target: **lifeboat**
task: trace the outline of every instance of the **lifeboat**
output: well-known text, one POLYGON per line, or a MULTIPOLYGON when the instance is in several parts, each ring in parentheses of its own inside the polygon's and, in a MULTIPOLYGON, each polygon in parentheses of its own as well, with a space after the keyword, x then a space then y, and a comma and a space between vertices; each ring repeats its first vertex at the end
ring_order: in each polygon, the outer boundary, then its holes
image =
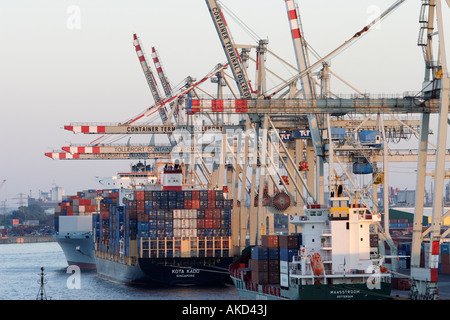
POLYGON ((313 257, 312 255, 310 259, 310 260, 312 268, 315 274, 315 275, 319 276, 322 274, 323 270, 323 264, 319 253, 314 253, 313 257))

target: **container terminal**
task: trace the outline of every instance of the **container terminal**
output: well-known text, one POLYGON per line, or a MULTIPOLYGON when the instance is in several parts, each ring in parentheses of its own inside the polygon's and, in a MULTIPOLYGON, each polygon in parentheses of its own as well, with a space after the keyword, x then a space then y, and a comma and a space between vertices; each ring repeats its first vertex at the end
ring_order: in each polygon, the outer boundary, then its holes
POLYGON ((376 18, 349 36, 346 41, 322 57, 316 55, 305 39, 300 10, 296 0, 284 1, 296 62, 293 66, 271 51, 267 38, 248 45, 237 44, 225 19, 235 15, 218 0, 204 0, 226 58, 200 80, 187 76, 184 87, 174 90, 171 86, 157 50, 152 46, 151 55, 159 79, 158 83, 139 37, 133 33, 133 45, 155 104, 125 121, 114 123, 70 123, 63 128, 73 133, 99 136, 89 144, 64 146, 61 151, 44 154, 52 159, 105 161, 109 159, 152 161, 153 177, 144 172, 128 176, 129 184, 97 190, 102 194, 95 210, 90 211, 93 250, 97 273, 124 281, 158 280, 171 284, 199 284, 212 279, 222 281, 231 279, 242 297, 250 299, 321 299, 325 300, 390 299, 392 289, 407 289, 409 299, 439 300, 438 277, 440 272, 447 272, 448 260, 447 230, 442 223, 447 216, 442 203, 446 163, 448 159, 446 144, 450 82, 447 68, 442 8, 450 3, 439 0, 424 0, 417 3, 418 21, 418 50, 423 50, 425 66, 422 91, 398 96, 377 96, 360 92, 332 71, 330 61, 365 35, 393 12, 401 9, 404 0, 395 1, 376 18), (393 162, 413 162, 418 165, 414 216, 409 220, 389 218, 389 165, 393 162), (294 76, 271 89, 267 87, 268 76, 272 74, 267 59, 269 55, 281 61, 296 72, 294 76), (418 138, 418 149, 408 153, 390 148, 392 132, 414 133, 418 138), (433 175, 435 192, 430 216, 424 216, 426 167, 429 162, 435 162, 433 175), (331 77, 350 85, 355 92, 352 96, 339 96, 331 91, 331 77), (437 144, 429 148, 430 114, 438 115, 437 144), (217 85, 216 94, 200 96, 200 86, 208 80, 217 85), (288 222, 283 235, 274 231, 274 220, 282 215, 288 222), (142 135, 151 137, 148 144, 132 144, 130 139, 142 135), (255 80, 250 77, 251 63, 255 63, 255 80), (409 274, 399 273, 407 260, 409 274), (408 120, 407 115, 417 115, 421 120, 408 120), (158 121, 149 121, 151 115, 159 116, 158 121), (376 201, 380 190, 384 201, 376 201), (138 176, 147 178, 147 182, 137 181, 138 176), (128 143, 115 143, 126 138, 128 143))

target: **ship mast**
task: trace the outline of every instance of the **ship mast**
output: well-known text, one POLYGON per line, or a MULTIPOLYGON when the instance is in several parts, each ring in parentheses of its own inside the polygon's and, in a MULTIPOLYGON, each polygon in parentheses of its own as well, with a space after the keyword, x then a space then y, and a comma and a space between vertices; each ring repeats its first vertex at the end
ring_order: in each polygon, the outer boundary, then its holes
POLYGON ((44 271, 44 267, 41 267, 41 271, 39 283, 40 283, 40 287, 36 300, 47 300, 47 296, 45 290, 44 284, 48 282, 47 281, 44 277, 45 276, 44 271))

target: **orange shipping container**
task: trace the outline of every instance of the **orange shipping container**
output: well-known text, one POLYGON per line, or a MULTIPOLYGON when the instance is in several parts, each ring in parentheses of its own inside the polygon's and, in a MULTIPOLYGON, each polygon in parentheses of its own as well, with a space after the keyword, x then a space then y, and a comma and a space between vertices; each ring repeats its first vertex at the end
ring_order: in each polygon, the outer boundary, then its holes
POLYGON ((192 203, 192 209, 200 209, 200 201, 198 200, 194 200, 193 198, 192 203))
POLYGON ((278 236, 274 235, 262 235, 261 239, 262 245, 263 247, 268 248, 278 248, 279 244, 278 243, 278 236))

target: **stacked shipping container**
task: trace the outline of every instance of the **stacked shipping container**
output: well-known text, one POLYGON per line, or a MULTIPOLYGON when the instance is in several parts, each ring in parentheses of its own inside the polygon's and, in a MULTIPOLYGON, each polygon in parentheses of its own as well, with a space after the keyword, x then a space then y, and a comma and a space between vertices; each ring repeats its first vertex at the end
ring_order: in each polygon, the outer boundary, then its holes
POLYGON ((269 284, 275 285, 288 286, 288 281, 289 267, 293 257, 298 255, 298 251, 300 242, 298 235, 281 236, 275 235, 263 235, 261 238, 261 246, 256 246, 252 248, 251 254, 251 258, 249 261, 249 268, 251 272, 252 282, 254 282, 262 285, 269 284))
POLYGON ((136 240, 137 252, 157 248, 158 252, 165 250, 167 257, 177 256, 173 251, 181 247, 172 239, 181 238, 219 238, 220 246, 212 245, 210 249, 221 248, 221 254, 229 251, 229 243, 228 239, 231 234, 230 227, 232 200, 224 199, 222 190, 165 191, 135 190, 123 205, 117 201, 117 197, 111 199, 108 195, 101 201, 101 211, 99 217, 94 217, 93 224, 95 232, 95 242, 98 243, 97 249, 103 252, 116 255, 120 255, 120 240, 124 241, 122 251, 126 256, 130 256, 130 242, 136 240), (148 242, 149 238, 156 242, 148 242))
POLYGON ((63 196, 62 200, 59 204, 55 209, 54 221, 55 223, 55 231, 59 233, 59 216, 90 216, 97 211, 97 205, 99 200, 95 199, 100 195, 98 194, 102 195, 104 191, 100 190, 87 190, 82 192, 78 192, 76 196, 63 196))

